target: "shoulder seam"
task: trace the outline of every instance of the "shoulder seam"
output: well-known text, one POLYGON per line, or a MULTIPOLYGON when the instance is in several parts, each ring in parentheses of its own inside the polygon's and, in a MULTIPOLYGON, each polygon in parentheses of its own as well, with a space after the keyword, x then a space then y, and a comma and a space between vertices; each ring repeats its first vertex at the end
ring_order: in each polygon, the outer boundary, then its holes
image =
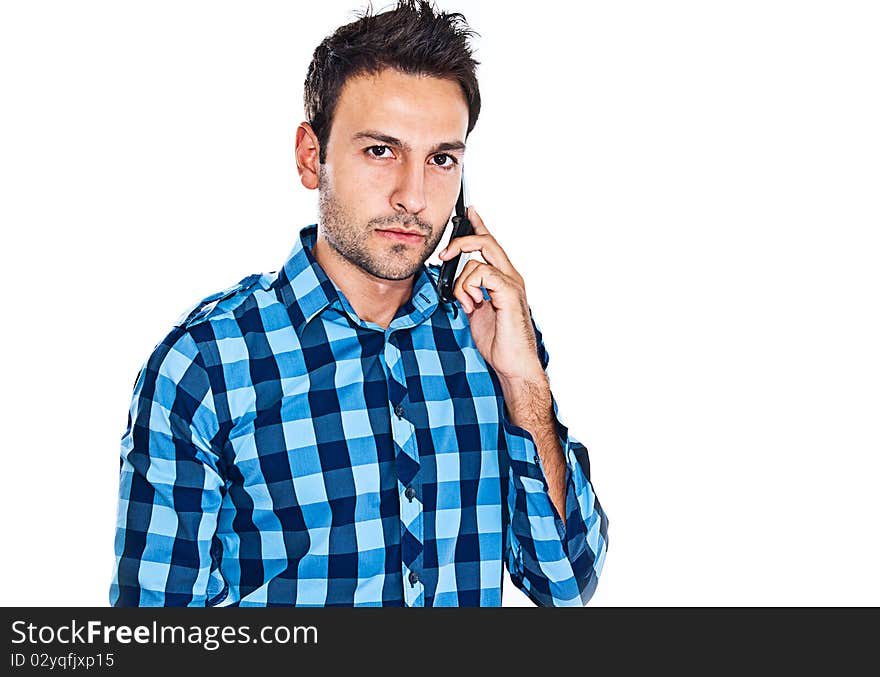
POLYGON ((220 292, 205 297, 189 310, 182 314, 175 323, 175 327, 188 328, 208 319, 214 310, 223 302, 234 297, 240 293, 252 289, 262 277, 262 274, 253 274, 244 278, 237 284, 220 292))

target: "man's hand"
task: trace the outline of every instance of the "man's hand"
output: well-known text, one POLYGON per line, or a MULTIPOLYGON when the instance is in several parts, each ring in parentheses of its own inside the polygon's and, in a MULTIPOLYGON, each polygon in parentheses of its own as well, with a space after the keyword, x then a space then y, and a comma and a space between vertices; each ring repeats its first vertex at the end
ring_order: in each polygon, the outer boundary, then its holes
POLYGON ((466 263, 453 288, 453 295, 458 300, 469 319, 472 336, 481 355, 503 381, 535 380, 543 377, 543 370, 536 352, 536 340, 529 313, 524 282, 501 247, 489 232, 478 213, 471 206, 467 212, 474 231, 473 235, 456 238, 438 256, 445 262, 460 253, 479 252, 485 262, 470 260, 466 263), (488 290, 491 300, 485 302, 481 286, 488 290))

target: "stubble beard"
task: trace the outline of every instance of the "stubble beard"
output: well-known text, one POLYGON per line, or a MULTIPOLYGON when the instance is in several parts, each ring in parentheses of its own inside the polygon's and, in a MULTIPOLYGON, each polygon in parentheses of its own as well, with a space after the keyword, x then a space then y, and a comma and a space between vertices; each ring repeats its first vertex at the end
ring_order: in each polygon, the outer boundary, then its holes
POLYGON ((355 224, 343 204, 336 197, 325 169, 322 165, 319 170, 319 218, 323 235, 329 245, 345 259, 369 274, 384 280, 404 280, 418 272, 436 248, 443 234, 442 228, 434 235, 432 225, 415 215, 407 214, 372 219, 363 225, 355 224), (409 254, 414 247, 401 243, 392 243, 379 254, 375 254, 369 250, 369 241, 374 229, 395 226, 419 229, 425 236, 423 249, 414 261, 409 254))

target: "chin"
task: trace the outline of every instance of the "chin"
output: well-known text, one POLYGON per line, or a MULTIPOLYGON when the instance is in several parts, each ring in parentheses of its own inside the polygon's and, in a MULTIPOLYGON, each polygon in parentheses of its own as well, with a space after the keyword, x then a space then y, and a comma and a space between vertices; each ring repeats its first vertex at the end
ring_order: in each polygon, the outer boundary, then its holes
POLYGON ((398 259, 390 261, 386 258, 372 261, 368 272, 379 278, 392 281, 399 281, 409 279, 419 272, 425 262, 419 259, 415 260, 402 261, 398 259))

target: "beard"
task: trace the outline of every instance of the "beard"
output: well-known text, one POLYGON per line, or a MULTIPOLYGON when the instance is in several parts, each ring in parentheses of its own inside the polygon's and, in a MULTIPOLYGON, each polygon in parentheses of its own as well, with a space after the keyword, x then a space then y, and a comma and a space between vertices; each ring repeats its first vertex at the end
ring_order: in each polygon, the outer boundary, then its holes
POLYGON ((387 280, 405 280, 418 272, 436 248, 443 234, 442 228, 434 235, 432 225, 417 215, 405 214, 371 219, 364 224, 356 224, 344 204, 337 199, 323 165, 319 168, 319 215, 322 232, 328 244, 346 260, 373 276, 387 280), (373 230, 392 227, 418 228, 424 236, 424 247, 414 255, 415 247, 402 243, 392 243, 372 251, 369 245, 373 230))

